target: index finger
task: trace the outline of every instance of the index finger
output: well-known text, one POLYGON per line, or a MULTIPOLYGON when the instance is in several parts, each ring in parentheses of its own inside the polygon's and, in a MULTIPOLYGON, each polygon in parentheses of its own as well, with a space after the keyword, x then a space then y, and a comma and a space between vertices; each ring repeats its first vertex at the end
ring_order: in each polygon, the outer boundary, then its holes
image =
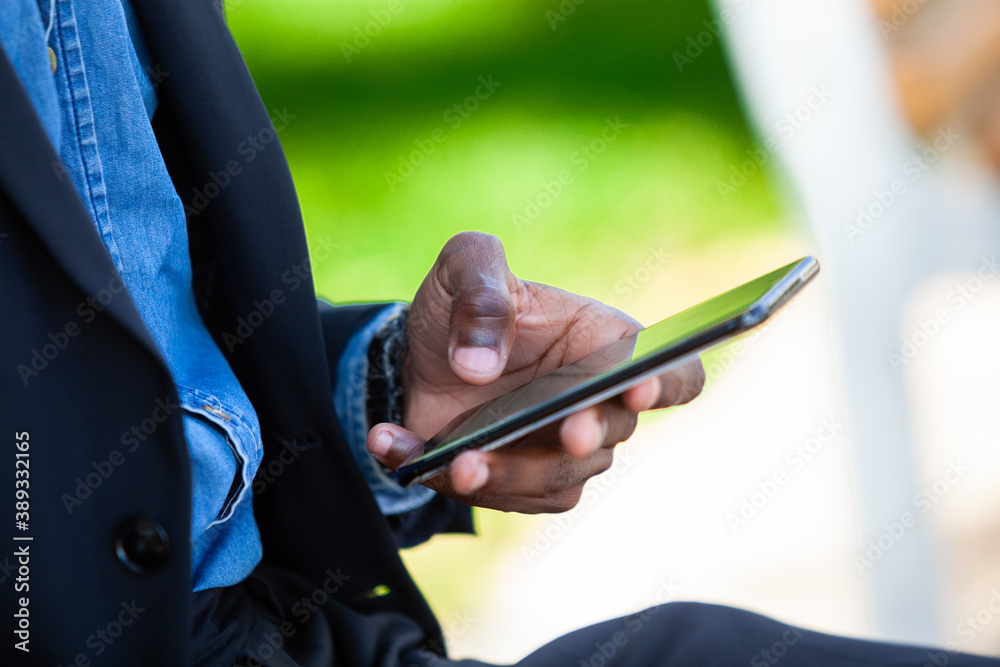
POLYGON ((623 393, 622 400, 629 409, 639 412, 670 407, 690 402, 701 393, 705 382, 705 371, 700 358, 696 357, 690 361, 630 389, 623 393))

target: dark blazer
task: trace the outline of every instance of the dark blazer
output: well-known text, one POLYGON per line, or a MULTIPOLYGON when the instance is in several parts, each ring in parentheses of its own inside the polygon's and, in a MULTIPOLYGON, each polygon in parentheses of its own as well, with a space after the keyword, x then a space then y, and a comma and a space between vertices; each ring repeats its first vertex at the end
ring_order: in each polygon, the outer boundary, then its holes
MULTIPOLYGON (((0 664, 182 665, 187 661, 190 487, 187 451, 171 376, 139 317, 70 181, 60 174, 58 160, 7 58, 0 52, 0 524, 0 664), (30 653, 13 649, 26 636, 30 653), (26 625, 28 634, 11 634, 26 625)), ((309 258, 299 207, 286 161, 276 140, 247 162, 238 152, 245 139, 274 129, 218 8, 207 0, 132 0, 162 79, 154 127, 176 187, 187 207, 196 298, 206 322, 257 410, 264 438, 264 461, 255 484, 255 512, 264 542, 264 561, 285 566, 320 584, 331 570, 345 575, 335 597, 344 610, 343 625, 335 629, 342 663, 376 662, 380 649, 379 612, 400 612, 418 621, 431 648, 440 647, 439 627, 398 556, 397 546, 423 540, 434 530, 469 530, 468 509, 441 498, 414 515, 390 522, 383 518, 345 443, 332 406, 331 379, 346 340, 375 313, 372 306, 333 307, 317 301, 311 278, 290 278, 309 258), (233 159, 243 168, 206 203, 191 198, 233 159), (285 299, 270 315, 248 318, 277 289, 285 299), (258 325, 240 329, 239 318, 258 325)))

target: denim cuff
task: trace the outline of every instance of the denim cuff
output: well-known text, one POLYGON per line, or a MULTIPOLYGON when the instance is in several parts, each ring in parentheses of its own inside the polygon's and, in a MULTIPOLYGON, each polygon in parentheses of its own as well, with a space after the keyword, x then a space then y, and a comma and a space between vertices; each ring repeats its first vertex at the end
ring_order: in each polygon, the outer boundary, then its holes
POLYGON ((338 365, 334 388, 334 405, 350 449, 367 481, 383 514, 389 516, 410 512, 427 504, 436 493, 424 486, 401 487, 384 469, 382 465, 369 454, 366 448, 366 438, 371 426, 368 416, 369 380, 372 373, 385 373, 386 368, 373 368, 369 361, 369 348, 374 338, 396 318, 407 317, 408 303, 391 303, 374 317, 349 340, 338 365))

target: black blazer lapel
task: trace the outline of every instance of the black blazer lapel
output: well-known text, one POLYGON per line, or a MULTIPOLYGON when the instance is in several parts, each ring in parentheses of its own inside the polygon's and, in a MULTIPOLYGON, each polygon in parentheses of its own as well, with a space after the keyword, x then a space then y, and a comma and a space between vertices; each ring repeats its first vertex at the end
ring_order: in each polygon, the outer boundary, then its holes
POLYGON ((438 637, 441 631, 398 556, 393 537, 339 432, 332 400, 331 383, 297 195, 271 121, 217 6, 208 0, 132 0, 162 82, 158 90, 161 121, 169 120, 157 137, 166 156, 177 143, 182 164, 168 164, 189 214, 189 238, 208 233, 222 303, 212 307, 223 315, 208 313, 206 321, 256 408, 265 436, 265 455, 255 492, 254 508, 268 561, 287 565, 317 583, 324 580, 332 561, 351 576, 335 595, 357 611, 396 611, 415 617, 429 637, 438 637), (269 315, 259 304, 274 297, 276 289, 282 300, 269 315), (283 464, 285 449, 295 456, 293 463, 283 464), (212 178, 228 170, 231 178, 212 178), (251 328, 240 330, 240 318, 251 328), (194 188, 206 199, 194 197, 194 188))
POLYGON ((170 116, 189 185, 179 187, 193 237, 205 230, 211 239, 221 301, 214 306, 225 311, 205 318, 272 435, 289 438, 315 432, 317 422, 332 422, 334 418, 314 289, 309 266, 308 251, 295 189, 272 123, 216 4, 208 1, 135 0, 133 4, 161 80, 158 90, 160 107, 170 116))
POLYGON ((149 349, 159 359, 159 354, 124 286, 94 226, 70 180, 61 169, 61 164, 22 85, 5 53, 0 49, 0 145, 0 186, 42 242, 86 295, 96 297, 103 290, 112 290, 113 296, 106 306, 106 310, 149 349))

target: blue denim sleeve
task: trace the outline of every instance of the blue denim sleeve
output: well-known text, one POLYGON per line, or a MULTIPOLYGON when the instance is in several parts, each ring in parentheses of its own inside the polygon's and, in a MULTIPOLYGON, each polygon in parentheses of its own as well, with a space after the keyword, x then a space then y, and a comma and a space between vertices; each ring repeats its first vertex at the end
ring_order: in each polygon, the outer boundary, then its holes
POLYGON ((391 319, 405 314, 406 304, 394 303, 388 305, 350 338, 339 361, 334 386, 334 405, 350 448, 375 497, 383 515, 391 516, 413 511, 429 503, 436 494, 425 486, 401 487, 366 450, 367 433, 372 425, 368 423, 367 408, 369 365, 368 350, 374 337, 391 319))

